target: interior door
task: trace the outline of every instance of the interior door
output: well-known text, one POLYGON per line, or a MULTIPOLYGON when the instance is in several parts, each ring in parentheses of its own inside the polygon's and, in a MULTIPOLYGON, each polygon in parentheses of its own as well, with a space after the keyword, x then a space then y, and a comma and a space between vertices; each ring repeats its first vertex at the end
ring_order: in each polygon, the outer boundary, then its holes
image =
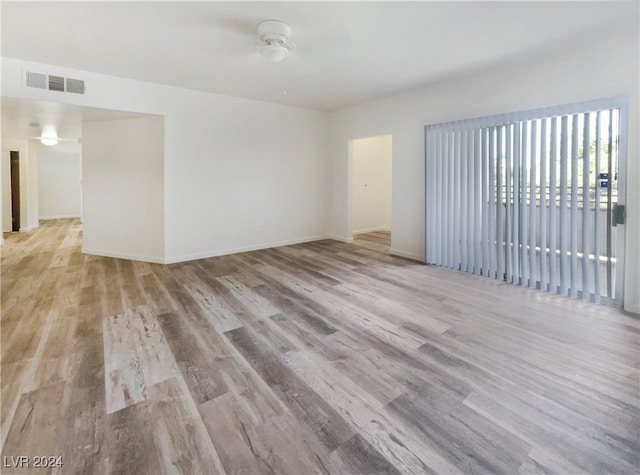
POLYGON ((17 233, 20 229, 21 218, 20 213, 20 181, 19 158, 19 152, 15 151, 10 151, 10 168, 11 190, 11 217, 12 231, 17 233))

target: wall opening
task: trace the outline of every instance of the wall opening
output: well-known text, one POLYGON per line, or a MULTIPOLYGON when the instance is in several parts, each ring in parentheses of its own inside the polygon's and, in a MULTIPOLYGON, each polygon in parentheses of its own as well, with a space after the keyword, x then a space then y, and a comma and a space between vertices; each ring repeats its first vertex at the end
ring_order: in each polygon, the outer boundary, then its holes
POLYGON ((156 115, 3 97, 1 101, 3 150, 0 170, 2 226, 4 232, 12 231, 11 202, 10 196, 11 184, 10 150, 20 150, 20 231, 29 232, 46 220, 67 219, 80 219, 83 251, 118 257, 161 262, 164 255, 163 232, 163 195, 164 139, 163 118, 156 115), (56 125, 59 143, 50 147, 42 144, 37 136, 43 123, 56 125), (161 124, 151 130, 137 121, 161 118, 161 124), (87 238, 104 235, 105 239, 97 245, 93 240, 87 248, 87 238), (119 134, 110 133, 121 124, 119 134), (88 128, 92 132, 87 138, 84 131, 88 128), (111 235, 103 233, 103 227, 110 231, 111 235))
POLYGON ((392 135, 383 135, 350 140, 350 191, 349 195, 350 203, 350 220, 349 228, 350 236, 356 243, 388 252, 390 247, 392 215, 392 135))
POLYGON ((20 230, 21 217, 20 212, 20 174, 19 151, 9 151, 10 163, 10 193, 11 225, 11 232, 17 232, 20 230))
POLYGON ((20 230, 20 226, 22 221, 21 217, 20 174, 20 151, 5 149, 2 153, 1 173, 2 179, 2 232, 16 232, 20 230))

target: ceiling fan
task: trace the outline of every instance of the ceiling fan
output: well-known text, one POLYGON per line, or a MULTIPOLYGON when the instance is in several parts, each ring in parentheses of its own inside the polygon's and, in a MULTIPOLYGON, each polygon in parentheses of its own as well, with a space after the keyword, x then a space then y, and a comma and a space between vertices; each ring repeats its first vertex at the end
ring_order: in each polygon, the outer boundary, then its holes
POLYGON ((279 62, 283 60, 287 57, 289 52, 293 50, 295 46, 290 40, 292 29, 287 23, 277 20, 267 20, 260 23, 257 28, 262 44, 262 57, 271 62, 279 62))
POLYGON ((203 28, 212 28, 225 35, 224 40, 214 43, 213 47, 223 55, 228 55, 231 51, 240 58, 261 57, 264 62, 277 64, 286 61, 292 72, 307 74, 315 73, 329 63, 345 60, 349 54, 352 42, 349 31, 335 18, 305 18, 295 17, 290 22, 277 19, 257 20, 256 16, 241 10, 218 12, 214 17, 206 19, 203 28), (295 38, 295 44, 291 39, 295 38))

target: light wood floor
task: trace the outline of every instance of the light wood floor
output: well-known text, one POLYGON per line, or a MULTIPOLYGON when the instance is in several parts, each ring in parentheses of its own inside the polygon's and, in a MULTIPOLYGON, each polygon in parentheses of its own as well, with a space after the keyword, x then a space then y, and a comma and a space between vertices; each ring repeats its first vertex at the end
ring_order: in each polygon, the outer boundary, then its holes
MULTIPOLYGON (((76 220, 47 221, 33 232, 8 235, 2 247, 2 461, 21 456, 62 456, 62 473, 194 473, 296 474, 319 473, 639 473, 639 321, 616 310, 396 258, 368 248, 329 240, 167 266, 85 255, 80 253, 81 229, 76 220)), ((4 467, 2 473, 48 473, 32 468, 20 470, 4 467)))
POLYGON ((391 233, 388 231, 377 231, 375 232, 367 233, 355 235, 353 243, 358 246, 364 247, 384 253, 389 253, 391 241, 391 233))

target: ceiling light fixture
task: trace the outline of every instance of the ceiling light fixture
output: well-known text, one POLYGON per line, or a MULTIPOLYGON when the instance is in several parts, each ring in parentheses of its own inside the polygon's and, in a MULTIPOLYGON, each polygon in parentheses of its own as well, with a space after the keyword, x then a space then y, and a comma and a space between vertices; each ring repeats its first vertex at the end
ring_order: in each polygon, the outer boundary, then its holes
POLYGON ((293 49, 293 44, 288 41, 292 31, 291 27, 287 23, 276 20, 268 20, 261 22, 258 26, 258 31, 263 45, 262 52, 263 58, 270 62, 279 62, 285 59, 288 55, 289 51, 293 49))
POLYGON ((43 127, 42 134, 40 138, 41 143, 48 146, 53 146, 58 144, 58 138, 56 129, 54 125, 47 125, 43 127))
POLYGON ((41 143, 48 146, 53 146, 58 144, 58 139, 53 137, 42 137, 41 139, 41 143))
POLYGON ((283 60, 287 57, 288 51, 285 47, 278 43, 271 43, 263 46, 262 54, 265 59, 270 62, 279 62, 283 60))

